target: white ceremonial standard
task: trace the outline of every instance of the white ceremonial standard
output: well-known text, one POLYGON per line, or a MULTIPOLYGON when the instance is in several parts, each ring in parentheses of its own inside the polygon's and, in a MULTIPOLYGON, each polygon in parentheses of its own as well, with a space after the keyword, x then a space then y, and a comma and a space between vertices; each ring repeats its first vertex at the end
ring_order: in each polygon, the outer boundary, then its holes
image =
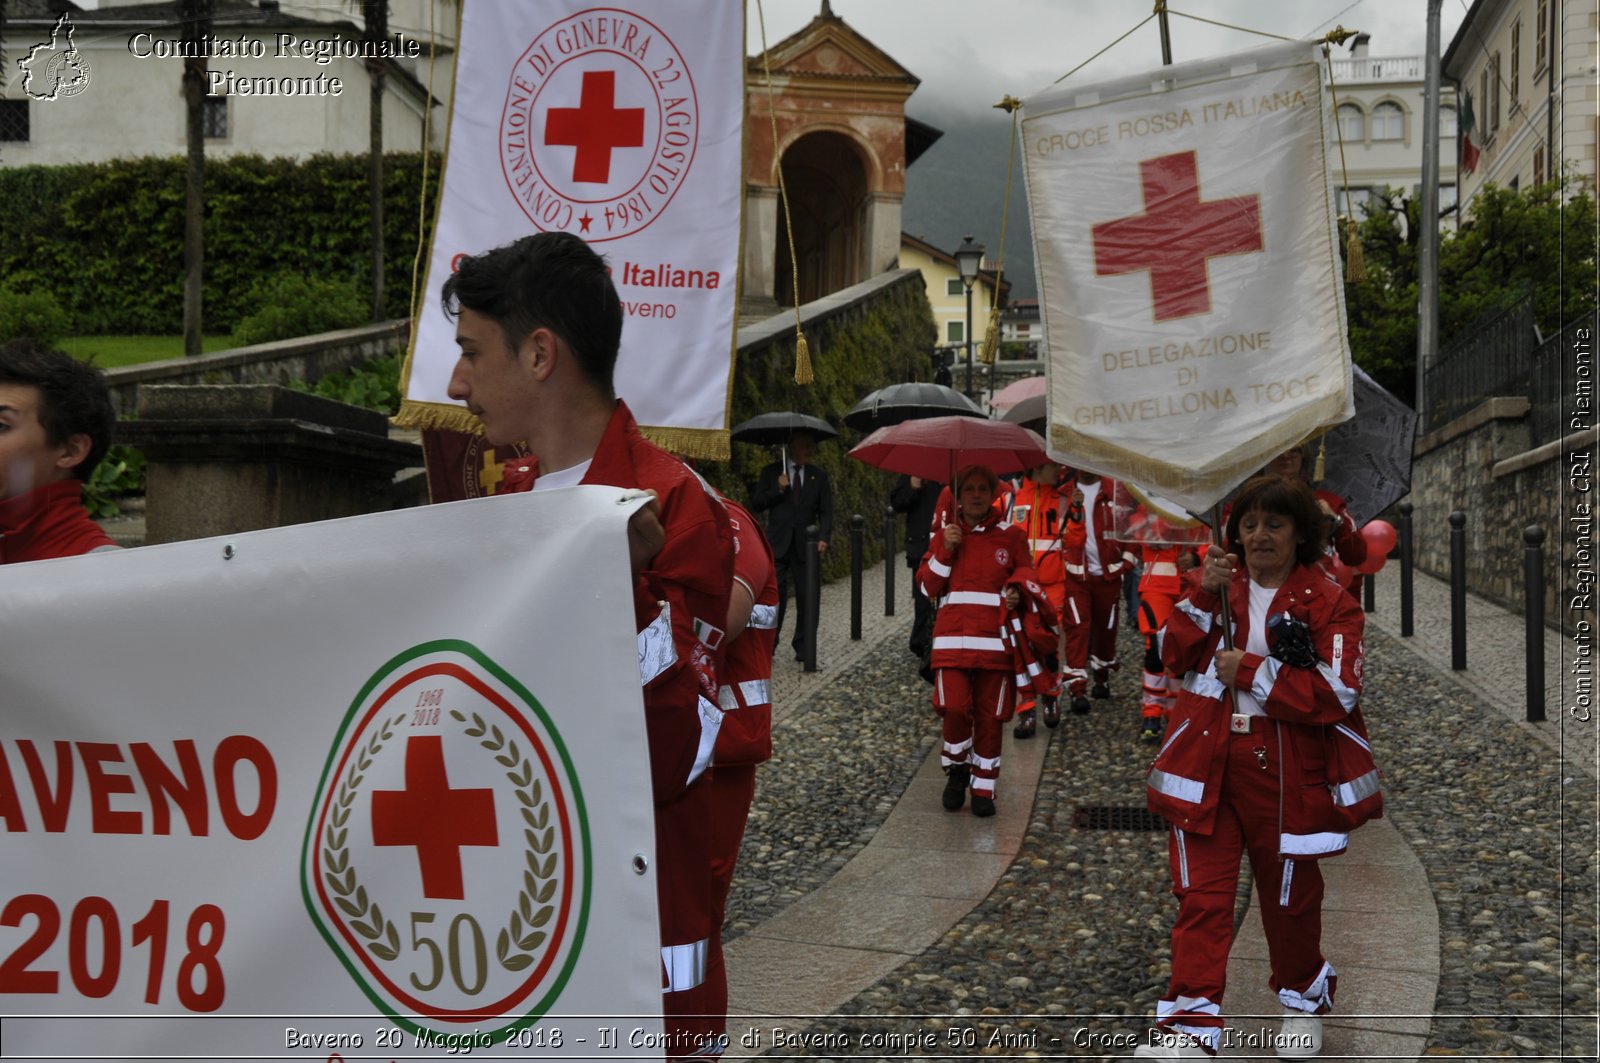
POLYGON ((441 312, 440 289, 460 256, 479 253, 538 232, 566 232, 583 238, 607 259, 626 315, 615 379, 618 392, 651 438, 681 453, 726 458, 743 189, 744 11, 742 0, 622 0, 602 7, 570 0, 509 3, 462 0, 456 77, 441 196, 407 367, 400 424, 476 431, 476 419, 445 393, 458 354, 453 323, 441 312))
POLYGON ((626 527, 640 501, 615 488, 581 486, 8 567, 0 611, 0 672, 7 686, 0 754, 0 863, 6 870, 0 917, 0 1013, 8 1058, 435 1058, 463 1054, 524 1057, 633 1056, 662 1030, 653 819, 626 527))
POLYGON ((1142 484, 1195 512, 1203 512, 1276 454, 1316 430, 1353 414, 1353 393, 1328 145, 1332 119, 1317 48, 1300 42, 1182 64, 1099 84, 1051 86, 1025 100, 1021 131, 1049 365, 1051 448, 1070 464, 1142 484))

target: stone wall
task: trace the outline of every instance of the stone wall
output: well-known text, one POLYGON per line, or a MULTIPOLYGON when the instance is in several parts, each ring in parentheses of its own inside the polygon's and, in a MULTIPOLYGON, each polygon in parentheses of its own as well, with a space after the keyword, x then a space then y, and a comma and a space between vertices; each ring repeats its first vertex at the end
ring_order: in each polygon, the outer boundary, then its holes
POLYGON ((137 410, 139 385, 287 384, 295 380, 311 382, 405 348, 409 335, 409 322, 401 319, 306 337, 242 347, 189 358, 178 358, 111 369, 105 371, 118 417, 129 417, 137 410))
POLYGON ((1546 532, 1544 559, 1545 615, 1550 623, 1567 626, 1579 615, 1568 610, 1577 581, 1577 551, 1581 545, 1572 522, 1578 505, 1590 501, 1588 484, 1572 475, 1574 464, 1592 460, 1598 438, 1592 429, 1537 448, 1530 448, 1527 421, 1530 405, 1525 398, 1491 398, 1462 417, 1417 440, 1412 481, 1414 551, 1418 568, 1441 578, 1449 579, 1450 513, 1460 509, 1465 515, 1467 585, 1470 591, 1520 613, 1525 602, 1525 528, 1539 524, 1546 532))

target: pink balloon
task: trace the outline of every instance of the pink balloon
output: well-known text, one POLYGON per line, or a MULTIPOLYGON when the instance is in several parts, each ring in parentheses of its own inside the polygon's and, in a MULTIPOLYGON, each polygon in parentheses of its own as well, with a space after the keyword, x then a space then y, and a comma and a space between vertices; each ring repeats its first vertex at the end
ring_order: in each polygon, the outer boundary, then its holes
POLYGON ((1355 571, 1364 575, 1374 575, 1382 569, 1387 560, 1387 555, 1374 550, 1369 546, 1366 558, 1360 565, 1356 566, 1355 571))
POLYGON ((1369 559, 1374 553, 1385 558, 1393 548, 1397 540, 1397 532, 1391 524, 1382 520, 1371 520, 1360 529, 1360 533, 1366 541, 1369 559))

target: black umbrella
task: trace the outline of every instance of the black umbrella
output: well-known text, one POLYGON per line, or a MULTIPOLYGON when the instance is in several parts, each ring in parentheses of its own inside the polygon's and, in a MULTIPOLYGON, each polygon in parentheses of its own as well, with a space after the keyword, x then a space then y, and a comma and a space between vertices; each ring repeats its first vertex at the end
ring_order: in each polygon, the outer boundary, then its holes
POLYGON ((1325 433, 1319 445, 1325 446, 1324 475, 1319 485, 1345 498, 1348 510, 1358 527, 1376 516, 1409 492, 1414 441, 1418 418, 1416 412, 1382 388, 1358 367, 1353 367, 1355 416, 1325 433))
POLYGON ((902 423, 906 421, 938 416, 965 416, 985 418, 984 412, 964 394, 946 386, 925 382, 910 382, 886 386, 869 394, 854 406, 843 418, 845 425, 860 430, 872 430, 902 423))
POLYGON ((839 433, 828 422, 817 417, 793 411, 774 411, 755 416, 733 428, 730 433, 730 438, 735 441, 760 445, 787 445, 795 432, 808 432, 820 440, 836 438, 839 433))

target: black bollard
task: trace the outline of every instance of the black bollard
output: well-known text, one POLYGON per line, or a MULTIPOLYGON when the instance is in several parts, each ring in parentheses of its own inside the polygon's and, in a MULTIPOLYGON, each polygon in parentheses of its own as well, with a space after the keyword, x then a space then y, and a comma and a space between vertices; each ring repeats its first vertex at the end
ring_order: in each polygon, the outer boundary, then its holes
POLYGON ((891 617, 895 615, 895 586, 894 574, 898 551, 894 547, 896 536, 896 514, 892 506, 887 506, 885 510, 884 537, 885 592, 884 603, 884 615, 891 617))
POLYGON ((1453 670, 1465 670, 1467 666, 1466 623, 1466 580, 1465 513, 1458 510, 1449 514, 1450 537, 1451 658, 1453 670))
POLYGON ((851 547, 851 604, 850 635, 851 641, 860 641, 862 637, 863 577, 864 533, 865 517, 858 513, 851 517, 850 541, 851 547))
POLYGON ((1545 596, 1543 559, 1543 546, 1546 536, 1544 529, 1538 525, 1530 525, 1524 530, 1525 554, 1525 591, 1526 719, 1531 723, 1545 720, 1544 626, 1545 622, 1545 596))
POLYGON ((1375 574, 1363 574, 1362 580, 1363 584, 1363 612, 1372 613, 1375 609, 1375 574))
POLYGON ((1400 517, 1399 539, 1401 583, 1400 591, 1401 601, 1400 633, 1402 637, 1411 637, 1413 633, 1414 593, 1413 576, 1413 505, 1408 499, 1399 503, 1398 510, 1400 517))
POLYGON ((817 548, 820 536, 820 528, 816 525, 810 525, 805 529, 806 543, 804 561, 803 598, 797 619, 802 625, 801 644, 803 648, 803 670, 809 673, 817 671, 817 654, 818 610, 820 602, 820 558, 817 548))

